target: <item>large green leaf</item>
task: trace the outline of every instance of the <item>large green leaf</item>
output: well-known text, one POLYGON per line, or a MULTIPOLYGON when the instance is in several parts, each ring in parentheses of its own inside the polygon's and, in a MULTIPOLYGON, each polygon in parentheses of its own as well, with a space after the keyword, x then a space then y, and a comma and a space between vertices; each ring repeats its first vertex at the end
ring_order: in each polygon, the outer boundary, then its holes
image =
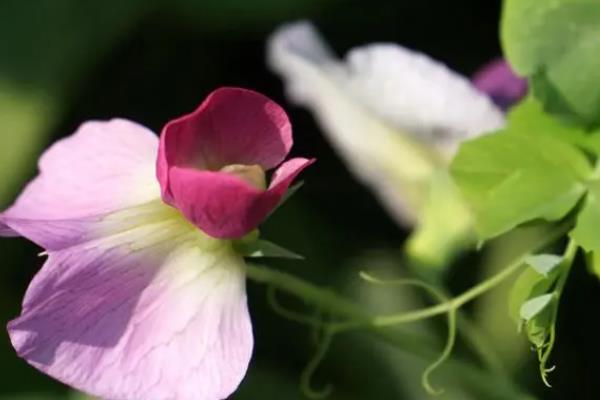
POLYGON ((501 39, 506 56, 517 72, 532 79, 533 91, 544 103, 547 109, 560 114, 568 115, 587 125, 600 123, 600 55, 600 5, 597 0, 505 0, 501 28, 501 39))
POLYGON ((479 237, 483 240, 496 236, 513 228, 522 223, 536 219, 557 220, 569 212, 586 190, 584 182, 592 173, 592 168, 583 154, 576 148, 570 144, 549 136, 521 134, 507 131, 483 136, 462 145, 451 166, 451 170, 459 187, 475 213, 475 224, 479 237))
POLYGON ((508 115, 509 124, 511 131, 529 135, 548 135, 572 143, 589 152, 596 154, 600 154, 600 130, 589 132, 578 126, 571 124, 567 124, 563 121, 544 112, 542 104, 532 96, 528 96, 524 101, 513 107, 508 115))

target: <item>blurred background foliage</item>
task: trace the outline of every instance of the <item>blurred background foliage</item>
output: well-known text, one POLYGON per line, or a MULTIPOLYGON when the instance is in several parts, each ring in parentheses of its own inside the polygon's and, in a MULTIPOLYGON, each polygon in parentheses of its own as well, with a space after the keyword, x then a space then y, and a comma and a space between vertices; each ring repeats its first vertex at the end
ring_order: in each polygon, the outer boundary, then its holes
MULTIPOLYGON (((295 129, 295 153, 317 157, 318 161, 304 176, 307 184, 263 226, 264 236, 306 256, 306 261, 272 262, 273 266, 323 285, 334 287, 379 311, 409 309, 427 303, 422 294, 405 288, 372 287, 358 280, 358 270, 372 269, 386 276, 407 276, 400 249, 407 233, 395 225, 365 188, 356 183, 324 140, 308 112, 288 105, 284 98, 281 84, 264 64, 265 39, 280 23, 301 18, 312 19, 340 54, 355 45, 378 41, 395 42, 425 52, 467 75, 500 53, 498 34, 500 1, 370 0, 131 0, 103 2, 87 0, 0 0, 0 204, 6 207, 35 172, 35 161, 45 146, 71 133, 83 120, 123 117, 135 120, 158 132, 167 120, 193 109, 211 89, 224 85, 238 85, 261 91, 287 107, 295 129)), ((467 309, 477 333, 472 339, 460 342, 452 361, 433 375, 434 385, 447 389, 440 399, 504 399, 529 398, 557 399, 596 399, 599 347, 596 341, 600 331, 594 309, 600 302, 600 286, 578 265, 572 276, 563 306, 554 358, 557 369, 551 378, 555 388, 547 389, 540 383, 535 360, 507 315, 506 288, 495 291, 467 309), (494 373, 487 376, 473 349, 475 340, 486 355, 494 373)), ((401 352, 365 334, 350 334, 339 337, 313 380, 317 388, 331 382, 335 387, 330 399, 429 399, 420 384, 420 373, 442 347, 446 329, 442 318, 402 329, 416 340, 406 345, 413 351, 401 352)), ((249 295, 257 345, 250 372, 233 399, 303 399, 298 379, 316 345, 309 329, 276 316, 266 301, 264 288, 250 282, 249 295)), ((84 399, 29 367, 14 354, 6 334, 0 336, 0 400, 84 399)), ((0 318, 4 323, 18 314, 20 301, 28 282, 42 263, 35 247, 22 239, 0 241, 4 264, 0 272, 0 318)), ((495 270, 530 237, 541 233, 525 229, 517 239, 499 238, 489 250, 464 256, 446 273, 449 291, 458 292, 495 270)), ((304 305, 282 296, 281 301, 293 308, 304 305)))

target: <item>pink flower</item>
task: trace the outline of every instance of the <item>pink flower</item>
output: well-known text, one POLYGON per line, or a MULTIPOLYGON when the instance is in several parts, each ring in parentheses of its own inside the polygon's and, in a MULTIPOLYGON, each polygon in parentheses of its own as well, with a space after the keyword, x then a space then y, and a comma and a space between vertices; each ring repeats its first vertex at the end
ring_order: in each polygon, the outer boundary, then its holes
POLYGON ((224 87, 213 92, 195 112, 166 124, 160 143, 151 131, 131 121, 85 122, 74 135, 55 144, 40 158, 40 175, 29 184, 12 207, 0 215, 0 236, 24 236, 45 248, 48 259, 27 290, 21 315, 7 325, 11 340, 18 354, 46 374, 92 395, 115 400, 223 400, 236 389, 246 372, 253 347, 252 328, 247 307, 243 258, 234 251, 230 240, 251 232, 278 203, 295 176, 313 161, 299 157, 285 162, 274 172, 270 186, 266 189, 264 171, 280 165, 292 146, 291 128, 285 112, 275 103, 254 91, 224 87))

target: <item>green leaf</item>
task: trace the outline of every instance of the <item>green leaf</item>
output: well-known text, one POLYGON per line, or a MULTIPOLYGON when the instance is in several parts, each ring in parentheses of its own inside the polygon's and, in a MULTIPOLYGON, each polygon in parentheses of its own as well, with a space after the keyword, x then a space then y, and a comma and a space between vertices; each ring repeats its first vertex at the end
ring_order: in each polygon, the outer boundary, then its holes
POLYGON ((591 182, 586 196, 585 203, 582 209, 578 214, 575 227, 570 234, 573 239, 587 252, 591 252, 600 250, 600 234, 599 230, 600 224, 600 182, 591 182))
POLYGON ((586 254, 586 263, 588 270, 589 273, 596 276, 596 277, 600 279, 600 252, 596 251, 594 251, 586 254))
POLYGON ((548 294, 542 298, 540 296, 538 305, 532 305, 532 312, 537 310, 537 314, 535 315, 525 323, 525 328, 528 339, 538 350, 542 349, 548 342, 551 332, 552 327, 555 325, 554 312, 557 305, 557 301, 552 301, 554 298, 553 294, 548 294), (547 296, 550 296, 549 302, 545 303, 547 296), (539 310, 535 308, 541 306, 539 310))
POLYGON ((498 133, 482 136, 463 144, 451 165, 451 171, 465 198, 475 213, 475 226, 480 239, 485 240, 510 230, 522 223, 536 219, 556 220, 560 219, 573 208, 586 189, 583 183, 592 173, 592 168, 583 153, 570 144, 549 136, 526 135, 509 131, 502 131, 498 133))
POLYGON ((595 154, 600 154, 600 131, 589 132, 577 126, 571 124, 567 125, 563 121, 544 112, 542 104, 532 96, 528 96, 527 98, 511 109, 508 118, 509 125, 512 132, 528 135, 547 135, 574 144, 585 150, 595 154))
POLYGON ((234 246, 237 252, 244 257, 253 258, 280 258, 295 259, 299 260, 304 259, 304 257, 284 248, 269 241, 260 239, 250 241, 242 240, 234 242, 234 246))
POLYGON ((541 254, 527 257, 525 262, 541 275, 547 277, 554 272, 563 260, 561 256, 550 254, 541 254))
POLYGON ((501 28, 501 39, 505 54, 508 59, 517 72, 532 79, 534 95, 543 101, 546 109, 560 114, 567 115, 587 125, 600 123, 600 93, 597 89, 600 85, 600 40, 600 7, 597 0, 555 0, 551 1, 531 0, 505 0, 501 28))
POLYGON ((541 295, 528 300, 520 306, 520 316, 523 320, 528 321, 542 312, 550 303, 555 296, 551 293, 541 295))
MULTIPOLYGON (((540 348, 545 343, 549 336, 550 330, 553 325, 553 309, 556 305, 555 295, 551 290, 559 275, 559 270, 555 267, 561 264, 562 258, 557 256, 560 260, 547 275, 541 274, 535 266, 528 263, 528 268, 521 273, 514 285, 509 296, 509 314, 519 327, 524 327, 529 340, 536 348, 540 348)), ((555 263, 548 263, 550 255, 530 256, 527 261, 532 261, 539 268, 540 264, 546 265, 555 263), (540 263, 545 258, 546 260, 540 263)))
POLYGON ((521 311, 521 307, 529 300, 545 294, 549 291, 559 275, 558 267, 562 258, 557 256, 553 256, 549 255, 542 255, 529 257, 526 261, 527 267, 519 276, 515 282, 508 297, 508 310, 509 314, 516 324, 520 326, 522 321, 521 311), (543 263, 546 267, 553 263, 547 262, 550 258, 548 257, 559 257, 559 262, 551 268, 540 268, 543 263), (545 274, 540 272, 540 269, 548 272, 545 274), (546 258, 546 262, 542 261, 546 258))

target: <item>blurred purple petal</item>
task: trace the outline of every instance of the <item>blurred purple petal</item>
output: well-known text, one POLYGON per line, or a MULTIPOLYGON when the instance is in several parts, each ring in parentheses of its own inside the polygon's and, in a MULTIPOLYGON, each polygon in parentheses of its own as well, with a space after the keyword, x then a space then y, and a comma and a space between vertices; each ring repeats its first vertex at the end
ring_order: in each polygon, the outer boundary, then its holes
POLYGON ((527 80, 517 76, 506 61, 501 57, 490 62, 477 71, 473 77, 473 82, 476 87, 483 92, 488 94, 496 104, 506 110, 526 95, 527 91, 527 80))

